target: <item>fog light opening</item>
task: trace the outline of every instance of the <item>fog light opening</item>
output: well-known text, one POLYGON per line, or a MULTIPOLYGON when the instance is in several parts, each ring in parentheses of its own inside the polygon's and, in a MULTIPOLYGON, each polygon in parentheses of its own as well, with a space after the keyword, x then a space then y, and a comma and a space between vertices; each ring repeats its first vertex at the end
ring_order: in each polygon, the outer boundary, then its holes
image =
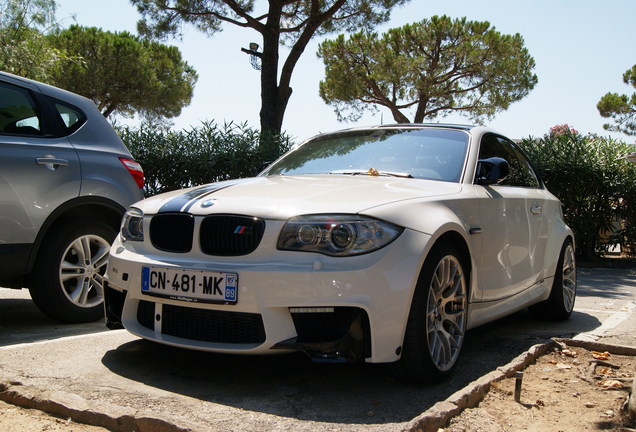
POLYGON ((334 308, 332 307, 290 307, 289 310, 290 313, 332 313, 334 312, 334 308))

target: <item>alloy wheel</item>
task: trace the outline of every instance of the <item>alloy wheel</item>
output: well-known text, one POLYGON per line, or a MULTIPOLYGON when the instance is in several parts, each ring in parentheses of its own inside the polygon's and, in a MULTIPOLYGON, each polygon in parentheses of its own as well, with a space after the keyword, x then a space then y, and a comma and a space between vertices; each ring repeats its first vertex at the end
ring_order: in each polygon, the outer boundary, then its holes
POLYGON ((460 353, 466 330, 467 301, 466 294, 466 283, 461 264, 454 255, 446 255, 439 263, 432 278, 427 303, 427 331, 428 345, 432 360, 440 371, 446 371, 453 367, 460 353))
POLYGON ((83 235, 70 244, 64 253, 60 264, 59 277, 64 293, 71 302, 77 306, 84 308, 90 308, 100 304, 103 300, 103 293, 104 275, 107 267, 110 244, 100 236, 94 235, 83 235))

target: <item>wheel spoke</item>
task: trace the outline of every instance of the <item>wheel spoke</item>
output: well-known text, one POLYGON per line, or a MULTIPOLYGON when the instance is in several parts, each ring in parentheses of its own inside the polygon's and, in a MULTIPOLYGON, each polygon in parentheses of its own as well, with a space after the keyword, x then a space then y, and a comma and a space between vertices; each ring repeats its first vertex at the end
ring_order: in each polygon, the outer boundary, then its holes
POLYGON ((67 261, 63 261, 61 265, 60 275, 60 279, 62 283, 63 283, 71 279, 76 279, 82 277, 84 272, 84 267, 85 266, 71 263, 67 261))
POLYGON ((441 291, 443 284, 442 279, 443 281, 443 274, 442 276, 443 269, 440 268, 434 275, 433 280, 431 285, 432 291, 436 297, 439 292, 441 291))
POLYGON ((105 246, 101 244, 96 254, 92 258, 92 264, 95 269, 100 269, 104 267, 108 264, 109 245, 105 246))
POLYGON ((463 282, 462 280, 462 276, 459 272, 459 266, 457 265, 450 266, 451 263, 449 261, 449 271, 448 278, 446 284, 446 288, 443 293, 444 298, 451 298, 457 295, 461 290, 460 286, 463 282))
POLYGON ((90 246, 87 241, 86 236, 78 238, 72 245, 72 250, 76 253, 78 262, 81 265, 85 265, 87 262, 89 256, 90 258, 90 246))
POLYGON ((104 280, 103 276, 99 274, 95 274, 92 279, 91 281, 91 285, 93 289, 95 292, 95 298, 103 298, 103 286, 104 280))
POLYGON ((78 303, 82 306, 86 306, 87 302, 88 295, 91 288, 91 279, 89 278, 84 278, 81 285, 81 294, 78 300, 78 303))
POLYGON ((444 297, 449 301, 453 301, 460 297, 464 297, 463 288, 464 290, 464 284, 463 275, 458 273, 457 265, 454 270, 454 274, 453 279, 449 281, 449 285, 444 293, 444 297))
POLYGON ((571 310, 575 299, 575 291, 565 286, 564 287, 564 301, 566 310, 569 311, 571 310))
POLYGON ((444 314, 445 319, 444 320, 445 323, 451 324, 460 332, 462 331, 463 323, 463 318, 466 313, 465 309, 461 308, 453 311, 454 312, 444 314))
POLYGON ((433 360, 438 367, 447 365, 450 360, 449 352, 450 354, 450 346, 447 333, 440 331, 434 331, 431 336, 433 341, 431 348, 431 352, 433 360))
POLYGON ((81 299, 83 295, 86 290, 88 278, 84 277, 79 277, 81 278, 76 278, 77 283, 72 287, 73 289, 68 293, 71 299, 75 304, 82 305, 81 299))

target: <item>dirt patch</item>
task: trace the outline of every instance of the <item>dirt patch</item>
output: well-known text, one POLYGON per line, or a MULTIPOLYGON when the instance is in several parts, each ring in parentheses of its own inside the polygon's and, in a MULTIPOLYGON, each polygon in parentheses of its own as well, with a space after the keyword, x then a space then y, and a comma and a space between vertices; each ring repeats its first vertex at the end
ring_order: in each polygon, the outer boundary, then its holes
POLYGON ((570 346, 560 343, 523 371, 519 401, 515 400, 517 377, 509 378, 493 383, 485 398, 477 407, 465 410, 458 416, 451 419, 450 424, 439 432, 461 432, 472 431, 496 432, 525 430, 530 431, 554 431, 573 432, 603 430, 632 430, 636 425, 636 421, 627 414, 627 405, 635 370, 636 358, 628 355, 617 355, 570 346))

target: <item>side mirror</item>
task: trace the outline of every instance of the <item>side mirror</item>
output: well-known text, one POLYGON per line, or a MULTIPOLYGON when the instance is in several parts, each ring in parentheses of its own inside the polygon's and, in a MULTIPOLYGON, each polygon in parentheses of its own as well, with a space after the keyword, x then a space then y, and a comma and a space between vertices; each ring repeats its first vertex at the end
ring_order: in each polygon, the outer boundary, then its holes
POLYGON ((477 184, 485 186, 499 183, 509 175, 510 169, 509 163, 505 159, 497 157, 494 157, 478 161, 477 174, 477 184))
POLYGON ((254 176, 257 176, 263 171, 270 165, 273 163, 270 161, 269 161, 261 164, 257 169, 254 174, 254 176))

